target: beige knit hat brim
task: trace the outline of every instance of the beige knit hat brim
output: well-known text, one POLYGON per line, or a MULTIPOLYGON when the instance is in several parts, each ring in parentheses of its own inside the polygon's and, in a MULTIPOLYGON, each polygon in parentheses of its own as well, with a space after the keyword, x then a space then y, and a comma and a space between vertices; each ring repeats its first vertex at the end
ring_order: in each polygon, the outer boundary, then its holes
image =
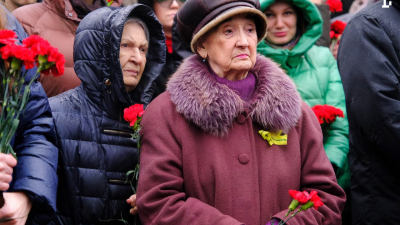
MULTIPOLYGON (((267 30, 268 20, 264 13, 257 9, 248 7, 240 6, 241 7, 237 7, 227 10, 208 23, 197 32, 193 37, 191 43, 191 48, 192 52, 197 53, 196 47, 196 43, 200 38, 202 36, 215 27, 219 25, 219 24, 227 19, 236 15, 243 14, 252 14, 256 16, 260 19, 259 21, 265 23, 261 25, 264 26, 259 35, 259 32, 257 33, 258 39, 258 43, 264 39, 266 39, 265 38, 267 34, 267 30)), ((260 31, 259 30, 257 27, 257 31, 260 31)), ((260 24, 256 24, 256 26, 258 25, 260 24)))

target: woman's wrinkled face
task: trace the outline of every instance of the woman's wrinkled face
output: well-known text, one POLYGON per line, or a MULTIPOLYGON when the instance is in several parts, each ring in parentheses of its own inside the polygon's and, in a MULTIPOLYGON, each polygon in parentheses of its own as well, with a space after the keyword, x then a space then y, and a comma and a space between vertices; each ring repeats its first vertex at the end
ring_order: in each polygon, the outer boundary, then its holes
POLYGON ((123 33, 121 39, 119 59, 120 59, 124 82, 127 92, 133 91, 138 84, 142 76, 146 63, 146 55, 148 48, 148 42, 146 39, 145 33, 142 27, 138 23, 134 22, 129 22, 124 25, 123 33))
POLYGON ((257 37, 256 26, 253 20, 245 16, 247 15, 238 15, 223 22, 214 29, 209 32, 197 47, 197 50, 200 56, 208 61, 211 67, 216 74, 229 80, 239 80, 244 78, 249 70, 253 67, 256 61, 256 55, 257 37), (238 74, 232 77, 231 74, 238 74))
POLYGON ((171 32, 173 24, 174 17, 183 3, 185 1, 181 0, 161 0, 159 1, 155 0, 153 6, 154 11, 158 19, 162 25, 164 31, 167 35, 171 36, 171 32), (166 3, 171 2, 170 4, 166 4, 166 3))
POLYGON ((279 1, 280 2, 276 2, 266 9, 264 12, 268 19, 268 23, 267 36, 266 38, 269 43, 280 45, 285 44, 291 41, 295 36, 297 29, 297 16, 296 12, 292 6, 288 3, 279 1))

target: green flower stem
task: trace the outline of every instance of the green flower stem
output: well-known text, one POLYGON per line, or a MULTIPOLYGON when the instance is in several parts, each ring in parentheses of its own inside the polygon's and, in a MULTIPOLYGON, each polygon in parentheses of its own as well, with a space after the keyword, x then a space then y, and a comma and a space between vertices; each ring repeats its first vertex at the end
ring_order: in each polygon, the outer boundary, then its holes
POLYGON ((24 111, 29 98, 30 88, 39 72, 39 70, 44 67, 40 66, 39 67, 34 77, 29 81, 28 85, 24 86, 27 70, 20 76, 20 70, 12 70, 8 69, 7 73, 3 74, 3 80, 2 85, 4 92, 2 108, 0 119, 0 139, 1 137, 0 146, 0 152, 7 154, 11 153, 16 158, 15 152, 14 152, 10 143, 18 127, 20 113, 24 111), (12 77, 14 77, 14 81, 10 87, 12 77))
POLYGON ((2 81, 6 80, 5 85, 5 89, 4 87, 5 93, 3 99, 3 105, 1 115, 1 132, 0 136, 1 140, 0 145, 0 152, 3 152, 5 149, 5 138, 3 138, 7 132, 7 131, 8 126, 6 126, 7 122, 7 119, 6 121, 4 120, 5 112, 7 109, 8 101, 7 96, 8 98, 8 87, 10 82, 10 78, 8 77, 2 81))
POLYGON ((284 221, 284 220, 281 220, 279 224, 277 225, 283 225, 287 223, 287 221, 288 221, 292 218, 298 213, 302 210, 300 208, 299 210, 292 214, 288 219, 284 221), (281 222, 283 221, 283 223, 281 222))
POLYGON ((307 202, 307 203, 301 206, 300 210, 303 211, 304 211, 314 206, 314 203, 310 201, 307 202))

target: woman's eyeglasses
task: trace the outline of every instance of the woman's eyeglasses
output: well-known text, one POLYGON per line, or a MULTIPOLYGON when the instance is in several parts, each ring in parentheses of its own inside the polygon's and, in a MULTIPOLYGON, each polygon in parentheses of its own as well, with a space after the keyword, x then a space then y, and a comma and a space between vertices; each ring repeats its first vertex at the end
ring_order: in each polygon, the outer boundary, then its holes
POLYGON ((160 4, 162 7, 166 8, 170 8, 173 2, 174 1, 176 1, 180 8, 186 0, 157 0, 155 1, 160 4))

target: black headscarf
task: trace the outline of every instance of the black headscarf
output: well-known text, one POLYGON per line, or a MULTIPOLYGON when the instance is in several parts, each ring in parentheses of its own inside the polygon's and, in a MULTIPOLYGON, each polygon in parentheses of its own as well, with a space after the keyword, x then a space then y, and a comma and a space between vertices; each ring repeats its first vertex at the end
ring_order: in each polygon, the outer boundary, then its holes
POLYGON ((102 7, 107 6, 107 1, 105 0, 94 0, 93 4, 91 5, 86 4, 83 0, 69 0, 74 10, 77 14, 79 19, 83 19, 86 15, 95 10, 102 7))

